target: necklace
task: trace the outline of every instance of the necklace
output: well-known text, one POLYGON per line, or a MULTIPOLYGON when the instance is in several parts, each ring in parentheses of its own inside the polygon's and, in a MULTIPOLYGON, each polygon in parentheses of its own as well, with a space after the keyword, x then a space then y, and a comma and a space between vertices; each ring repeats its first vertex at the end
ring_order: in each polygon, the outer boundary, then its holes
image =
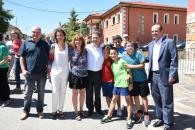
POLYGON ((65 50, 65 46, 66 47, 64 43, 62 44, 58 43, 59 50, 61 51, 65 50))

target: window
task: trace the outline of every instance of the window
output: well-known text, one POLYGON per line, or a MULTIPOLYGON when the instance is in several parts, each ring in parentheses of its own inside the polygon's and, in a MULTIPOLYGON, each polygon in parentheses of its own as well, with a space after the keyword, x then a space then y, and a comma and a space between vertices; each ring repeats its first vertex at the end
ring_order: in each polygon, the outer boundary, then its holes
POLYGON ((168 38, 168 34, 163 34, 163 37, 164 35, 167 39, 168 38))
POLYGON ((176 43, 178 40, 178 34, 174 34, 173 37, 173 39, 176 43))
POLYGON ((101 21, 101 28, 104 28, 104 21, 101 21))
POLYGON ((105 20, 105 28, 109 27, 108 26, 108 20, 105 20))
POLYGON ((106 43, 108 43, 108 37, 106 37, 105 40, 106 43))
POLYGON ((112 19, 112 25, 115 25, 115 16, 113 16, 112 19))
POLYGON ((158 13, 153 13, 153 23, 158 23, 158 13))
POLYGON ((169 24, 169 14, 164 14, 164 24, 169 24))
POLYGON ((174 14, 174 24, 179 24, 179 14, 174 14))
POLYGON ((120 14, 117 15, 118 23, 120 23, 120 14))

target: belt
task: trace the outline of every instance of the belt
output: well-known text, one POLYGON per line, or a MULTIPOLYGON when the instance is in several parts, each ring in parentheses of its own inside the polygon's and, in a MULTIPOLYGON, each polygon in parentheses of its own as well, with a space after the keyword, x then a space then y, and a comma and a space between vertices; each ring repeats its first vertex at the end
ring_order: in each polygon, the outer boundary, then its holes
POLYGON ((151 71, 156 74, 160 74, 160 71, 151 71))

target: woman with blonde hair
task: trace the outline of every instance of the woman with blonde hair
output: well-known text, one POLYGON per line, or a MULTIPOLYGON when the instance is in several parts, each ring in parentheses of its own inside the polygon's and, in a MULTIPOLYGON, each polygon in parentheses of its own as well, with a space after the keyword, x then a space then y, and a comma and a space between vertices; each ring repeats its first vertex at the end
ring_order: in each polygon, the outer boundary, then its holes
POLYGON ((79 121, 80 121, 82 117, 86 117, 86 116, 83 111, 83 108, 85 96, 85 89, 87 85, 87 78, 88 74, 87 67, 87 52, 85 48, 85 41, 82 35, 77 35, 79 34, 75 35, 72 41, 72 50, 71 50, 69 55, 70 57, 70 69, 69 82, 69 86, 72 90, 72 99, 73 105, 75 112, 75 119, 79 121), (80 110, 78 113, 78 102, 80 103, 79 108, 80 106, 80 110), (78 97, 79 95, 79 99, 78 101, 78 97))

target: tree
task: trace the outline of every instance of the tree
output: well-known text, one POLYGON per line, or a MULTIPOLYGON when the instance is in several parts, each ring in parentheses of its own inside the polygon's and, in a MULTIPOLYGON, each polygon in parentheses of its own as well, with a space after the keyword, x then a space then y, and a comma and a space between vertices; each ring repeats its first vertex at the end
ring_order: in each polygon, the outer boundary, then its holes
POLYGON ((81 24, 80 22, 80 28, 79 29, 80 33, 84 36, 87 36, 89 33, 89 28, 88 28, 86 23, 82 22, 81 24))
POLYGON ((79 23, 77 18, 78 16, 76 13, 75 9, 74 11, 74 7, 70 12, 70 18, 68 18, 69 20, 68 22, 64 24, 66 35, 67 33, 67 41, 71 42, 71 41, 74 36, 74 35, 78 34, 82 34, 84 36, 88 35, 89 31, 89 30, 86 24, 84 23, 79 23))
POLYGON ((4 4, 2 0, 0 0, 0 33, 5 33, 7 30, 9 26, 9 20, 11 20, 14 16, 9 12, 11 11, 5 10, 3 8, 3 4, 4 4))
POLYGON ((70 18, 68 18, 69 20, 69 25, 71 30, 74 31, 78 30, 78 22, 77 24, 78 18, 77 20, 78 14, 77 16, 75 9, 74 11, 74 7, 70 12, 70 18))

